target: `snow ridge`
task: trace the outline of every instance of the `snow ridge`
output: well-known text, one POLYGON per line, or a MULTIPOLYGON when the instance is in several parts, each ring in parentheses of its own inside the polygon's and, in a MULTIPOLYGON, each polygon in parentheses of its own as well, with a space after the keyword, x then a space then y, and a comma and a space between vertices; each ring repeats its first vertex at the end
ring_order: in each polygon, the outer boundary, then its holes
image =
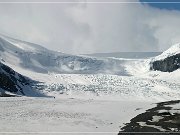
POLYGON ((162 54, 158 56, 153 59, 154 61, 157 60, 161 60, 174 55, 179 54, 180 54, 180 43, 178 43, 174 45, 167 50, 162 53, 162 54))

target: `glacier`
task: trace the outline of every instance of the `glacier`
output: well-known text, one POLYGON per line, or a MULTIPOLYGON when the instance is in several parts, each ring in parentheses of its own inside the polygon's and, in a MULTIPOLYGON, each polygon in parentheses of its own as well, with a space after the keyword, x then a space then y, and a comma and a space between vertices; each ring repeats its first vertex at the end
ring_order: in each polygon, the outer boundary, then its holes
POLYGON ((164 52, 160 55, 156 57, 141 59, 113 58, 99 58, 90 56, 76 55, 71 55, 49 50, 39 45, 15 39, 2 35, 0 37, 0 58, 2 63, 10 67, 19 73, 30 78, 35 81, 40 82, 31 90, 39 92, 43 95, 47 96, 60 97, 81 98, 110 99, 117 100, 122 99, 153 100, 162 101, 164 100, 179 99, 180 96, 179 69, 173 72, 169 73, 165 73, 158 71, 150 71, 151 62, 157 59, 172 55, 179 53, 179 46, 175 45, 168 50, 164 52))

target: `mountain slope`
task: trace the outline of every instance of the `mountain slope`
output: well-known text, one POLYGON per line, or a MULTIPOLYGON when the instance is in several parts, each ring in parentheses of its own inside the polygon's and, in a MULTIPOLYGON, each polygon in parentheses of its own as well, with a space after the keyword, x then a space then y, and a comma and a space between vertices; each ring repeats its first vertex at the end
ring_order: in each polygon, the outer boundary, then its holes
POLYGON ((26 77, 25 77, 18 73, 14 71, 14 70, 7 66, 1 63, 0 64, 0 91, 1 95, 6 94, 4 93, 8 92, 20 95, 33 96, 38 96, 42 95, 38 92, 33 90, 32 86, 36 84, 37 82, 34 81, 26 77))
POLYGON ((172 72, 180 68, 180 44, 177 44, 173 46, 166 51, 164 52, 160 55, 154 58, 151 63, 151 69, 153 70, 157 70, 165 72, 172 72))
POLYGON ((50 72, 59 73, 76 73, 74 74, 81 73, 87 73, 87 74, 91 73, 95 73, 116 74, 126 74, 126 72, 123 67, 124 60, 106 59, 99 59, 91 57, 79 56, 70 55, 45 49, 45 48, 39 46, 34 44, 9 38, 10 37, 1 36, 0 39, 0 51, 2 62, 6 62, 8 64, 12 64, 8 66, 11 66, 20 67, 24 69, 28 69, 35 72, 40 73, 46 73, 50 72))

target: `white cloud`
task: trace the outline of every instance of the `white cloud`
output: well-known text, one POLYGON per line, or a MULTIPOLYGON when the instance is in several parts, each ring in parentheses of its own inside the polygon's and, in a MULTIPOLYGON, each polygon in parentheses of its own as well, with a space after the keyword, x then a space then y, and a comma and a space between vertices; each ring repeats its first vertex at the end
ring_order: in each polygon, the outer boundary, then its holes
POLYGON ((154 51, 165 50, 173 43, 180 42, 180 32, 178 29, 180 22, 180 11, 172 11, 156 9, 139 3, 137 4, 0 4, 0 32, 13 37, 40 44, 48 48, 68 53, 83 53, 106 52, 133 51, 154 51))

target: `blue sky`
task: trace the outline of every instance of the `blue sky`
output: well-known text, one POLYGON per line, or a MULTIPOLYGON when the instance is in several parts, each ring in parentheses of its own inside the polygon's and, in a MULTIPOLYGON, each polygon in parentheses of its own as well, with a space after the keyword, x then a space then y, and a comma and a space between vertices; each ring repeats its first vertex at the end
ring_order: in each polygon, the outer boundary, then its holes
POLYGON ((173 10, 180 10, 180 0, 140 0, 140 2, 151 2, 147 4, 151 6, 153 7, 162 9, 173 10), (168 3, 171 2, 173 3, 168 3), (155 3, 152 3, 153 2, 155 3))

